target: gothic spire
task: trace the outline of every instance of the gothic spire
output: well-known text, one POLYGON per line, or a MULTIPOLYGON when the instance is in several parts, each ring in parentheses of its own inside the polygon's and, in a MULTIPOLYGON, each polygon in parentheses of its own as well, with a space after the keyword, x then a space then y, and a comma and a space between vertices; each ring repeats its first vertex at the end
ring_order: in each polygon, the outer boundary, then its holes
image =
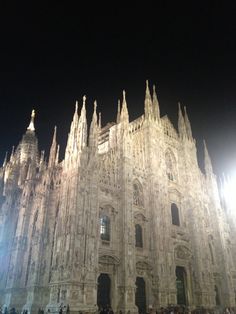
POLYGON ((55 125, 54 130, 54 131, 52 143, 50 150, 49 159, 48 166, 51 167, 55 164, 57 149, 56 136, 57 128, 55 125))
POLYGON ((97 103, 95 99, 94 104, 94 108, 92 120, 90 127, 89 138, 89 146, 97 147, 98 131, 97 112, 96 114, 97 107, 97 103))
POLYGON ((57 145, 57 149, 56 153, 55 164, 57 165, 59 161, 59 157, 60 145, 57 145))
POLYGON ((120 100, 118 100, 118 104, 117 113, 117 119, 116 120, 117 124, 120 123, 120 113, 121 115, 120 110, 120 100))
POLYGON ((209 154, 205 140, 203 141, 204 145, 204 161, 205 171, 206 175, 210 175, 213 174, 213 171, 211 159, 209 155, 209 154))
POLYGON ((35 131, 34 122, 35 115, 35 111, 33 110, 32 110, 30 123, 24 135, 23 133, 22 139, 16 149, 14 156, 15 157, 17 162, 21 163, 30 160, 36 163, 37 163, 38 159, 38 141, 34 131, 35 131))
POLYGON ((40 162, 39 162, 41 165, 44 161, 44 159, 45 151, 41 151, 40 158, 40 162))
POLYGON ((152 101, 149 88, 148 80, 146 80, 146 90, 145 94, 144 109, 145 117, 148 118, 152 117, 152 101))
POLYGON ((4 168, 6 166, 7 162, 8 152, 6 152, 5 156, 2 167, 4 168))
POLYGON ((76 134, 78 127, 78 101, 76 101, 75 108, 75 109, 72 122, 71 121, 70 131, 68 135, 68 138, 66 148, 66 154, 70 151, 72 151, 75 143, 76 141, 76 134))
POLYGON ((159 104, 156 93, 155 86, 154 84, 153 87, 153 112, 154 118, 155 120, 159 120, 160 118, 160 111, 159 104))
POLYGON ((71 125, 70 131, 71 133, 76 131, 78 124, 78 101, 76 101, 74 115, 73 114, 73 119, 71 125))
POLYGON ((184 118, 183 116, 180 102, 178 102, 178 127, 179 135, 181 138, 185 138, 186 136, 186 128, 184 118))
POLYGON ((27 130, 31 131, 35 131, 34 122, 35 114, 35 110, 32 110, 31 117, 31 119, 28 127, 27 130))
POLYGON ((13 162, 14 156, 15 148, 16 147, 12 146, 12 149, 10 157, 10 162, 13 162))
POLYGON ((95 99, 94 104, 94 109, 92 119, 91 125, 92 127, 96 127, 97 125, 97 111, 96 113, 97 107, 97 102, 95 99))
POLYGON ((98 126, 100 130, 101 128, 101 112, 99 112, 99 119, 98 126))
POLYGON ((123 122, 127 122, 128 124, 129 120, 129 116, 127 107, 126 98, 126 93, 124 89, 123 91, 123 96, 122 107, 120 117, 120 121, 123 122))
POLYGON ((68 135, 68 138, 66 146, 65 155, 65 163, 66 167, 69 167, 71 164, 72 154, 73 156, 76 152, 77 154, 77 141, 78 123, 79 120, 78 115, 78 101, 76 101, 75 105, 75 109, 72 122, 71 121, 70 131, 68 135))
POLYGON ((78 128, 79 136, 79 148, 80 150, 87 145, 87 126, 86 109, 86 97, 84 94, 83 99, 83 105, 81 110, 81 114, 80 115, 78 128))
POLYGON ((192 133, 191 126, 188 116, 186 109, 186 106, 184 106, 184 118, 186 129, 187 135, 189 139, 192 139, 192 133))

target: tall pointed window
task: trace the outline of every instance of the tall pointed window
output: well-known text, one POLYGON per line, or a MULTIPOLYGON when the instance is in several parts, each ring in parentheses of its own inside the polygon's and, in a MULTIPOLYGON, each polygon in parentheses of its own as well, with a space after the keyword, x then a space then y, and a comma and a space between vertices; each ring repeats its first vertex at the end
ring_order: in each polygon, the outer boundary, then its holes
POLYGON ((142 185, 136 180, 135 182, 134 180, 133 187, 133 204, 137 206, 142 207, 144 206, 143 196, 143 192, 142 185))
POLYGON ((172 203, 171 206, 171 210, 172 224, 178 226, 180 226, 179 214, 179 210, 176 204, 174 203, 172 203))
POLYGON ((142 229, 142 227, 138 224, 136 224, 135 227, 135 246, 141 248, 143 247, 142 229))
POLYGON ((100 218, 100 235, 102 240, 110 241, 110 218, 108 216, 104 215, 100 218))

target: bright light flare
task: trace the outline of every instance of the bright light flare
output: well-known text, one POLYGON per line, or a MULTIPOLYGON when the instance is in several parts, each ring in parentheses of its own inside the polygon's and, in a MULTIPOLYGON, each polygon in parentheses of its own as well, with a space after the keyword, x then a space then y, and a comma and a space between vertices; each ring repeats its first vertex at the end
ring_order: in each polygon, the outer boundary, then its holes
POLYGON ((227 208, 227 209, 232 210, 234 210, 235 216, 236 214, 236 172, 234 172, 231 176, 224 180, 223 185, 223 194, 227 208))

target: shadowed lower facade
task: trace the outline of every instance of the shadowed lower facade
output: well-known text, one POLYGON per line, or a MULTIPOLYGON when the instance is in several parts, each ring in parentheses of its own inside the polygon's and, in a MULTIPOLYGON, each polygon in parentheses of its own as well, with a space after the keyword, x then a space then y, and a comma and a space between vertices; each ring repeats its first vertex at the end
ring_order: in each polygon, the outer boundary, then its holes
POLYGON ((63 161, 58 160, 59 151, 55 129, 48 159, 38 152, 38 142, 35 132, 33 111, 30 124, 17 148, 3 164, 0 175, 0 303, 19 310, 26 309, 31 313, 36 313, 39 307, 56 311, 61 303, 69 304, 71 312, 85 311, 91 313, 102 307, 109 305, 116 312, 144 313, 151 306, 154 310, 173 304, 185 305, 191 308, 202 306, 210 308, 235 305, 236 278, 235 224, 221 204, 217 184, 207 149, 204 143, 205 172, 201 171, 198 165, 196 145, 186 111, 179 107, 177 132, 167 116, 161 117, 155 87, 151 96, 147 83, 144 104, 144 115, 130 123, 125 93, 123 93, 122 107, 118 106, 117 121, 102 128, 97 115, 95 102, 92 120, 88 131, 84 96, 80 115, 76 104, 63 161))

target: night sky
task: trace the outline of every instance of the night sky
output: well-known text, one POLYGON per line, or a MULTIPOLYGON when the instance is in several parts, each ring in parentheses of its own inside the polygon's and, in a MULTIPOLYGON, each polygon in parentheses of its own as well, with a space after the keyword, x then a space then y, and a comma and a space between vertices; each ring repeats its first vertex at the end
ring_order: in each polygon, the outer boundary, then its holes
POLYGON ((6 151, 11 151, 11 147, 18 144, 29 123, 31 110, 36 109, 36 118, 35 125, 40 149, 48 151, 52 136, 54 125, 58 126, 58 141, 64 151, 76 100, 81 104, 83 95, 87 95, 87 108, 89 123, 94 99, 98 101, 98 109, 102 114, 102 124, 116 120, 117 100, 122 97, 122 90, 126 89, 130 121, 143 114, 145 86, 145 79, 156 86, 162 116, 167 114, 176 127, 178 101, 187 108, 194 135, 198 144, 200 162, 202 158, 202 140, 206 140, 216 174, 229 173, 236 167, 236 37, 236 5, 228 1, 191 1, 164 1, 146 2, 141 5, 128 6, 128 2, 124 3, 111 1, 108 7, 90 2, 86 5, 73 7, 63 2, 56 4, 40 4, 37 8, 19 2, 18 6, 9 1, 1 5, 0 23, 0 163, 3 159, 6 151))

